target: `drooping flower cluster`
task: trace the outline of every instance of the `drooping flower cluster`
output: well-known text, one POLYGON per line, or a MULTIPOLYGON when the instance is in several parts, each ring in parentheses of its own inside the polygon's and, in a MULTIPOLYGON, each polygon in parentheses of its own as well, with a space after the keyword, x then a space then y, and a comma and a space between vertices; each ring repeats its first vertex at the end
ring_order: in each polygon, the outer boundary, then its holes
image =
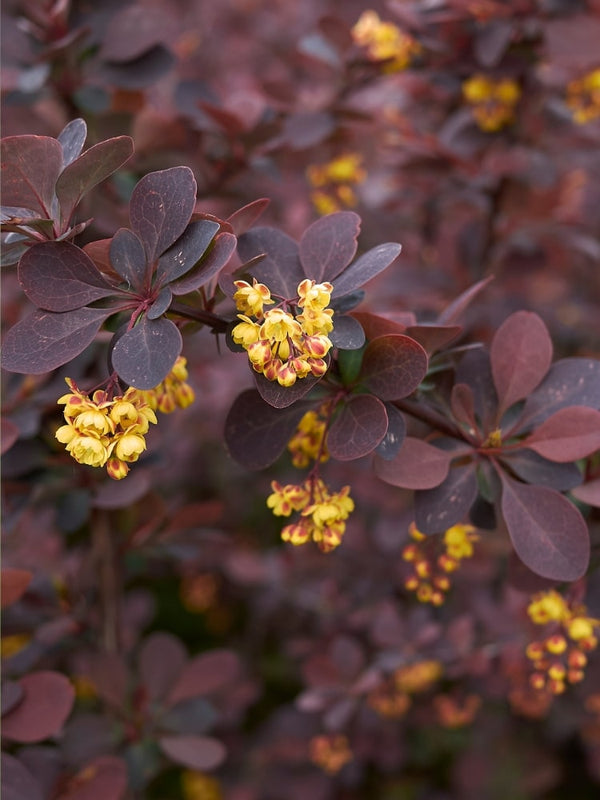
POLYGON ((587 664, 587 653, 597 648, 600 620, 588 616, 586 607, 582 604, 569 602, 554 589, 534 596, 527 609, 530 618, 536 625, 548 626, 548 634, 544 639, 532 641, 527 647, 526 654, 535 670, 530 676, 530 684, 537 689, 544 689, 555 695, 564 693, 567 685, 581 682, 585 675, 584 671, 587 664))
POLYGON ((309 748, 310 760, 317 765, 327 773, 333 775, 340 771, 346 763, 353 759, 353 755, 347 737, 342 734, 324 734, 313 737, 310 741, 309 748))
MULTIPOLYGON (((232 330, 232 339, 246 350, 253 369, 271 381, 276 381, 282 386, 291 386, 299 379, 312 375, 319 378, 328 370, 325 357, 333 345, 327 335, 333 328, 333 309, 328 307, 333 286, 326 282, 318 284, 313 280, 305 279, 297 287, 298 296, 293 304, 301 313, 293 314, 281 307, 265 310, 263 306, 275 303, 268 287, 254 280, 252 285, 242 280, 234 282, 237 288, 234 297, 241 321, 232 330)), ((290 306, 290 301, 283 301, 282 305, 290 306)))
POLYGON ((327 426, 327 419, 319 413, 324 409, 307 411, 299 422, 296 432, 289 441, 288 448, 292 456, 292 464, 298 468, 306 468, 312 461, 326 462, 330 457, 324 440, 327 426))
POLYGON ((271 483, 272 493, 267 499, 267 505, 276 516, 289 516, 294 512, 299 512, 299 518, 294 522, 284 527, 281 533, 282 539, 294 545, 301 545, 311 540, 315 542, 323 552, 329 552, 339 545, 345 532, 346 520, 354 508, 354 503, 349 494, 350 486, 345 486, 338 492, 330 493, 326 485, 320 478, 310 477, 304 483, 282 485, 275 481, 271 483))
POLYGON ((578 124, 584 124, 600 116, 600 67, 569 83, 567 87, 566 98, 566 103, 570 110, 574 121, 578 124))
POLYGON ((352 208, 356 206, 358 201, 354 187, 362 183, 367 178, 367 173, 362 164, 362 155, 358 153, 346 153, 324 164, 310 165, 307 169, 306 174, 308 181, 313 189, 310 196, 313 204, 317 212, 323 216, 347 208, 352 208))
POLYGON ((521 94, 520 86, 513 80, 509 79, 495 80, 480 74, 476 74, 464 82, 462 86, 463 96, 472 108, 473 115, 480 129, 486 132, 495 132, 510 124, 514 121, 514 113, 521 94))
POLYGON ((415 593, 420 602, 438 606, 442 605, 451 586, 449 575, 458 569, 462 560, 473 556, 474 550, 473 544, 478 538, 472 525, 454 525, 445 532, 442 540, 445 552, 434 554, 440 543, 432 537, 427 537, 417 529, 415 523, 409 525, 409 534, 413 542, 405 546, 402 552, 402 558, 413 565, 413 571, 405 581, 405 588, 415 593))
POLYGON ((379 715, 391 718, 398 718, 405 714, 411 705, 413 695, 429 691, 439 680, 443 674, 443 666, 439 661, 426 659, 408 664, 397 669, 386 682, 369 694, 368 703, 379 715))
POLYGON ((415 39, 390 22, 383 22, 374 10, 365 10, 352 28, 352 38, 356 45, 366 48, 367 57, 374 62, 383 62, 382 67, 383 72, 397 72, 406 69, 414 58, 421 52, 421 47, 415 39))
POLYGON ((59 398, 58 403, 65 406, 64 411, 65 424, 58 428, 55 435, 74 459, 79 463, 95 467, 106 467, 109 476, 118 481, 129 473, 129 464, 137 461, 146 447, 145 436, 149 429, 149 425, 157 423, 155 408, 167 414, 177 407, 185 407, 194 401, 193 389, 185 382, 187 377, 186 360, 180 356, 166 379, 152 390, 143 391, 130 387, 123 395, 111 396, 104 390, 96 390, 91 397, 79 389, 72 379, 65 379, 71 391, 59 398))

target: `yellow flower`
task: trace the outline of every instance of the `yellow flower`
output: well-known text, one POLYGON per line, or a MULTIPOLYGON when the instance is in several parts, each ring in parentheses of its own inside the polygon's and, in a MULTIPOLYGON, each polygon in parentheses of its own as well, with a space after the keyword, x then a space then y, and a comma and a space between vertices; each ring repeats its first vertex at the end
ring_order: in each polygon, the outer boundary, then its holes
POLYGON ((267 286, 254 280, 252 286, 242 279, 233 283, 238 287, 233 297, 238 310, 243 314, 258 317, 263 316, 263 304, 272 304, 275 302, 271 297, 270 291, 267 286))
POLYGON ((567 87, 566 98, 566 103, 571 111, 573 119, 577 124, 584 124, 600 116, 600 67, 588 73, 581 78, 570 82, 567 87))
POLYGON ((146 443, 143 436, 124 432, 117 436, 114 448, 114 453, 116 457, 122 461, 131 463, 137 461, 142 452, 146 449, 146 443))
POLYGON ((115 457, 110 457, 106 464, 107 474, 114 480, 120 480, 126 477, 130 469, 127 463, 115 457))
POLYGON ((423 660, 400 668, 394 672, 394 682, 399 691, 410 694, 428 690, 432 685, 440 679, 443 673, 443 668, 441 663, 436 660, 423 660))
POLYGON ((368 57, 373 61, 386 61, 384 68, 385 72, 401 71, 408 67, 413 57, 421 51, 420 45, 410 36, 402 31, 392 23, 381 21, 377 13, 372 10, 366 10, 361 16, 352 29, 352 36, 355 43, 366 48, 368 57))
POLYGON ((595 624, 598 622, 588 617, 577 616, 570 620, 566 625, 567 633, 572 640, 577 641, 593 637, 595 624))
POLYGON ((101 467, 105 465, 109 455, 109 450, 107 446, 108 441, 106 438, 102 439, 91 436, 86 436, 77 434, 71 438, 66 447, 67 450, 75 460, 79 463, 95 467, 101 467))
POLYGON ((472 113, 479 127, 486 132, 495 132, 514 121, 514 111, 521 95, 521 89, 515 81, 508 79, 494 80, 483 75, 477 74, 463 82, 462 88, 463 96, 472 107, 472 113))
POLYGON ((285 340, 288 336, 292 338, 300 338, 302 334, 302 329, 300 325, 291 314, 281 309, 273 309, 266 312, 264 316, 264 321, 260 328, 260 338, 272 341, 280 342, 285 340))
POLYGON ((328 282, 318 284, 313 280, 305 279, 298 285, 297 290, 299 299, 298 306, 302 308, 309 308, 314 311, 323 311, 329 304, 333 285, 328 282))
POLYGON ((307 467, 311 461, 318 458, 322 462, 326 461, 329 457, 326 446, 323 440, 326 430, 326 421, 320 417, 316 411, 310 410, 301 419, 296 432, 288 444, 288 449, 292 455, 292 462, 295 467, 302 468, 307 467))
POLYGON ((325 771, 331 775, 336 774, 348 761, 352 760, 353 756, 347 737, 342 734, 323 734, 312 738, 309 747, 311 760, 325 771))
POLYGON ((446 551, 448 556, 454 559, 461 560, 459 559, 472 557, 474 551, 473 546, 473 542, 478 538, 475 534, 475 528, 470 525, 455 525, 448 529, 444 535, 444 542, 446 546, 446 551))
POLYGON ((527 612, 532 621, 536 624, 542 625, 552 621, 564 621, 568 619, 570 615, 569 609, 567 604, 563 597, 555 590, 550 590, 547 592, 543 592, 536 595, 528 606, 527 612))
POLYGON ((304 486, 300 485, 290 484, 283 486, 276 481, 271 482, 271 488, 273 492, 267 499, 267 506, 273 510, 273 514, 277 516, 289 516, 292 512, 301 510, 307 504, 309 497, 309 493, 304 486))
POLYGON ((220 783, 217 779, 204 773, 190 770, 185 770, 181 778, 183 795, 185 800, 222 800, 223 796, 220 783))

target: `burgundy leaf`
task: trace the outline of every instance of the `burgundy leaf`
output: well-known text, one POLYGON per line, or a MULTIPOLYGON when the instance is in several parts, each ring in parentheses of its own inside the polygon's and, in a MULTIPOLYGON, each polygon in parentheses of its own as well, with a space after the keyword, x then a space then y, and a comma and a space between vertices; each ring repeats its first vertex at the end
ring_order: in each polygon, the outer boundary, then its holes
POLYGON ((327 447, 331 456, 336 459, 342 461, 359 458, 373 451, 384 437, 388 426, 388 416, 383 402, 373 395, 352 395, 343 405, 341 410, 335 418, 327 434, 327 447))
POLYGON ((95 492, 92 499, 92 506, 96 508, 115 509, 130 507, 144 496, 151 487, 151 477, 147 471, 137 470, 128 475, 128 479, 116 482, 111 479, 95 485, 95 492))
POLYGON ((257 391, 250 389, 237 396, 228 414, 225 424, 225 439, 229 452, 234 459, 248 469, 256 470, 265 468, 275 462, 285 449, 300 420, 307 409, 306 404, 299 403, 284 409, 278 409, 265 402, 257 391))
POLYGON ((267 285, 273 294, 289 299, 297 298, 297 286, 305 277, 298 254, 298 245, 293 239, 277 229, 266 227, 259 227, 246 232, 238 238, 238 252, 243 262, 248 261, 262 254, 266 254, 264 258, 252 268, 252 274, 258 281, 267 285))
POLYGON ((563 491, 569 490, 581 484, 583 477, 577 466, 571 463, 564 463, 560 464, 542 457, 531 450, 523 448, 516 451, 507 451, 501 455, 501 461, 511 471, 525 482, 532 484, 536 484, 563 491))
POLYGON ((489 357, 486 351, 478 349, 467 352, 461 360, 456 370, 455 379, 457 384, 465 384, 470 387, 473 397, 475 412, 484 430, 489 430, 494 423, 497 406, 497 396, 493 381, 489 357))
POLYGON ((315 222, 303 233, 299 243, 299 255, 306 277, 319 283, 325 281, 332 281, 350 264, 356 253, 361 220, 357 213, 349 211, 342 211, 322 217, 315 222))
POLYGON ((575 498, 588 505, 596 507, 600 507, 600 478, 597 478, 573 489, 571 493, 575 498))
POLYGON ((158 742, 163 753, 175 762, 192 769, 204 771, 216 768, 223 762, 226 756, 225 746, 219 741, 211 737, 197 736, 161 736, 158 742))
POLYGON ((81 154, 87 135, 87 125, 83 119, 78 118, 69 122, 58 135, 57 139, 61 146, 63 155, 63 167, 67 166, 77 158, 81 154))
POLYGON ((553 347, 547 328, 539 316, 533 312, 519 311, 509 316, 500 327, 494 336, 490 350, 490 359, 494 384, 498 393, 499 407, 499 416, 514 403, 528 396, 539 384, 549 369, 552 359, 553 347))
POLYGON ((551 415, 559 410, 573 405, 590 407, 596 409, 600 408, 600 361, 582 358, 568 358, 555 362, 538 388, 527 398, 521 415, 514 429, 516 433, 536 427, 551 415))
POLYGON ((181 236, 188 224, 195 206, 196 181, 190 168, 182 166, 150 173, 139 181, 133 191, 130 203, 130 211, 131 227, 143 243, 148 263, 152 262, 166 250, 181 236))
POLYGON ((4 340, 2 366, 8 370, 21 373, 40 374, 51 370, 71 360, 78 355, 92 342, 105 319, 115 312, 109 309, 82 308, 70 312, 56 313, 37 310, 11 328, 7 333, 4 340))
POLYGON ((0 594, 0 607, 3 608, 19 600, 26 590, 30 583, 33 576, 30 571, 11 567, 3 567, 1 571, 0 594))
MULTIPOLYGON (((401 334, 405 333, 407 326, 407 319, 398 319, 386 316, 376 315, 369 312, 353 312, 351 316, 357 320, 362 326, 369 341, 384 335, 393 334, 401 334)), ((411 314, 410 324, 415 322, 411 314)))
POLYGON ((378 445, 375 451, 379 456, 385 460, 393 460, 399 452, 406 437, 406 422, 402 413, 391 403, 386 403, 385 406, 388 418, 388 427, 385 435, 382 440, 378 445))
POLYGON ((584 406, 569 406, 558 411, 547 419, 529 436, 523 441, 523 445, 533 450, 547 459, 561 463, 575 461, 590 455, 600 448, 600 412, 584 406))
POLYGON ((240 663, 237 654, 231 650, 219 650, 215 649, 197 656, 191 660, 185 665, 167 697, 168 705, 174 705, 184 700, 208 694, 222 689, 233 682, 238 676, 240 671, 240 663))
POLYGON ((115 756, 103 755, 86 764, 82 770, 76 774, 65 790, 58 795, 57 800, 121 800, 125 797, 129 784, 126 762, 115 756))
POLYGON ((0 453, 3 454, 6 452, 15 444, 19 437, 19 428, 11 421, 2 416, 0 421, 1 425, 0 442, 0 453))
POLYGON ((111 18, 104 36, 100 53, 103 60, 120 63, 130 61, 142 55, 156 45, 168 40, 169 36, 175 32, 175 22, 169 12, 168 4, 155 6, 150 15, 143 4, 133 4, 119 8, 111 18))
MULTIPOLYGON (((24 691, 20 684, 15 681, 8 680, 4 680, 1 687, 1 717, 8 713, 20 703, 24 696, 24 691)), ((2 575, 2 579, 4 579, 4 569, 2 575)))
POLYGON ((437 322, 442 325, 452 325, 458 322, 464 312, 479 292, 489 284, 493 279, 492 275, 478 282, 465 291, 448 306, 444 310, 439 316, 437 322))
POLYGON ((63 165, 63 157, 61 145, 56 139, 44 136, 27 135, 6 137, 0 143, 0 155, 2 167, 2 201, 4 205, 22 207, 34 210, 41 218, 51 218, 55 185, 63 165))
POLYGON ((69 223, 74 210, 80 201, 82 196, 126 163, 133 153, 133 140, 128 136, 119 136, 98 143, 90 148, 64 168, 56 183, 56 194, 60 204, 63 223, 69 223))
POLYGON ((104 652, 98 652, 93 655, 87 665, 87 674, 97 691, 100 698, 112 708, 117 710, 121 710, 127 698, 129 679, 128 670, 123 658, 118 653, 104 652))
POLYGON ((310 375, 304 378, 297 380, 291 387, 283 387, 276 381, 270 381, 262 375, 254 372, 254 376, 256 387, 262 398, 270 405, 276 408, 285 408, 295 403, 309 393, 314 386, 321 380, 321 377, 317 377, 310 375))
POLYGON ((463 330, 461 326, 456 325, 448 326, 435 325, 416 325, 407 327, 405 333, 420 343, 429 355, 439 350, 458 336, 463 330))
POLYGON ((187 652, 179 639, 169 633, 158 632, 151 634, 144 642, 139 653, 139 668, 141 681, 151 700, 163 699, 175 684, 187 660, 187 652))
POLYGON ((431 534, 441 532, 462 521, 467 515, 477 496, 478 490, 475 463, 470 463, 460 466, 456 466, 451 469, 446 479, 439 485, 432 489, 415 492, 415 524, 422 533, 431 534))
POLYGON ((43 800, 44 796, 41 786, 28 769, 17 758, 2 751, 1 758, 1 795, 4 800, 43 800))
POLYGON ((160 291, 152 304, 147 311, 147 320, 153 320, 157 319, 167 311, 171 304, 173 296, 169 286, 165 286, 160 291))
POLYGON ((335 347, 347 350, 358 350, 365 344, 365 334, 363 329, 359 322, 351 316, 340 314, 334 314, 333 322, 335 326, 328 336, 335 347))
POLYGON ((127 288, 138 292, 142 291, 145 284, 149 283, 152 269, 152 265, 147 263, 143 244, 133 231, 126 228, 120 228, 115 234, 110 242, 110 262, 115 271, 127 284, 127 288))
POLYGON ((119 63, 104 61, 96 72, 96 79, 100 78, 104 82, 127 90, 139 90, 156 84, 159 79, 174 65, 175 58, 171 51, 161 45, 156 45, 134 59, 119 63))
POLYGON ((470 431, 475 432, 477 428, 477 423, 475 417, 475 409, 473 393, 469 385, 460 383, 456 383, 452 388, 451 395, 451 408, 454 418, 460 423, 465 424, 470 431))
POLYGON ((332 114, 322 111, 299 111, 290 113, 284 118, 283 129, 283 137, 292 148, 300 150, 310 147, 320 142, 332 133, 335 127, 335 121, 332 114))
POLYGON ((182 337, 176 325, 170 320, 164 317, 151 321, 144 315, 140 322, 117 339, 112 350, 112 363, 119 376, 127 383, 139 389, 148 390, 157 386, 169 373, 182 349, 182 337))
POLYGON ((201 220, 189 224, 184 232, 174 244, 159 257, 157 269, 157 278, 160 283, 175 280, 188 272, 203 256, 220 227, 219 223, 208 220, 201 220))
POLYGON ((207 283, 225 267, 235 250, 236 246, 236 238, 232 233, 224 232, 216 236, 208 252, 201 260, 199 264, 183 277, 172 283, 170 287, 174 295, 182 295, 199 288, 207 283))
POLYGON ((411 338, 402 334, 393 334, 379 337, 369 342, 364 354, 360 379, 367 388, 383 400, 393 400, 405 397, 416 389, 426 375, 428 363, 426 352, 421 345, 411 338))
POLYGON ((218 714, 212 703, 201 697, 191 698, 177 704, 161 715, 160 724, 161 730, 167 733, 194 735, 204 734, 213 727, 218 714))
POLYGON ((430 489, 437 486, 444 481, 448 473, 453 454, 440 449, 419 439, 407 436, 398 454, 393 460, 385 460, 375 455, 374 464, 375 472, 380 479, 393 485, 409 489, 430 489))
POLYGON ((583 576, 589 564, 590 546, 587 526, 580 512, 562 495, 553 489, 519 483, 500 472, 503 486, 501 508, 516 553, 527 567, 542 577, 562 581, 574 581, 583 576))
POLYGON ((21 702, 2 719, 2 735, 9 739, 23 743, 42 741, 60 731, 73 706, 75 695, 74 687, 65 676, 56 672, 40 671, 23 676, 18 682, 25 693, 21 702))
POLYGON ((25 293, 34 304, 47 311, 62 312, 75 310, 115 293, 115 289, 106 283, 91 260, 82 249, 69 242, 44 242, 31 246, 20 260, 18 270, 19 281, 25 293))
POLYGON ((231 224, 234 235, 239 236, 248 230, 261 215, 270 203, 269 198, 260 198, 246 205, 232 214, 227 220, 231 224))
POLYGON ((402 249, 400 244, 394 243, 384 243, 373 248, 361 256, 335 279, 332 297, 340 297, 359 288, 391 265, 399 255, 402 249))

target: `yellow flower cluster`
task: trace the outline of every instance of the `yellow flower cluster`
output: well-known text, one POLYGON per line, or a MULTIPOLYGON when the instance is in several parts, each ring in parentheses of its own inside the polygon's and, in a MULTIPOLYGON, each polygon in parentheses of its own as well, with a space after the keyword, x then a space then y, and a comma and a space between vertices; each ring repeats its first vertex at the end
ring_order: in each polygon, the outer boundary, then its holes
POLYGON ((186 360, 180 356, 164 381, 152 390, 142 391, 131 387, 122 395, 110 397, 106 391, 98 390, 90 397, 81 391, 69 377, 65 379, 71 391, 60 398, 57 403, 65 406, 64 411, 65 424, 58 428, 55 435, 74 459, 79 463, 95 467, 106 467, 108 475, 117 481, 127 476, 129 469, 129 464, 135 462, 146 448, 145 435, 148 431, 150 423, 157 424, 155 408, 166 414, 173 411, 176 406, 185 407, 195 400, 193 391, 186 381, 187 377, 186 360))
POLYGON ((164 380, 151 390, 141 391, 141 395, 151 408, 165 414, 169 414, 179 408, 183 409, 191 405, 195 399, 194 391, 187 381, 188 376, 187 361, 184 357, 179 356, 170 372, 164 380))
POLYGON ((327 420, 320 415, 321 408, 317 411, 311 410, 305 413, 298 425, 296 432, 288 443, 288 449, 292 456, 292 464, 298 468, 305 468, 313 461, 325 462, 330 458, 324 440, 327 424, 327 420))
POLYGON ((481 705, 481 698, 476 695, 468 695, 461 704, 449 694, 440 694, 433 699, 434 706, 440 725, 446 728, 455 729, 463 727, 472 723, 481 705))
POLYGON ((595 649, 598 644, 597 630, 600 626, 600 620, 589 617, 584 605, 570 603, 554 589, 534 596, 527 609, 529 617, 535 624, 552 626, 551 632, 545 639, 532 641, 526 649, 526 655, 532 663, 534 671, 530 676, 530 683, 536 689, 544 689, 555 695, 563 693, 567 684, 579 683, 583 680, 585 667, 587 663, 587 653, 595 649))
POLYGON ((234 297, 241 321, 232 329, 232 339, 246 350, 253 369, 271 381, 276 381, 283 387, 293 386, 297 379, 312 375, 319 378, 327 371, 327 364, 324 358, 333 345, 327 335, 333 328, 333 309, 328 307, 333 286, 326 282, 318 284, 313 280, 305 279, 297 287, 298 297, 294 305, 302 312, 294 315, 282 307, 264 310, 263 306, 274 303, 268 287, 254 280, 252 285, 242 280, 234 282, 237 288, 234 297))
POLYGON ((185 800, 222 800, 223 794, 220 782, 214 777, 203 772, 192 770, 185 770, 181 776, 181 784, 183 796, 185 800))
POLYGON ((422 660, 397 669, 386 683, 380 686, 368 695, 368 704, 380 715, 391 718, 398 718, 405 714, 412 702, 411 696, 428 691, 443 676, 443 666, 438 660, 422 660))
POLYGON ((600 67, 586 74, 582 77, 569 83, 567 87, 566 98, 566 103, 570 110, 574 121, 578 124, 584 124, 600 116, 600 67))
POLYGON ((383 22, 374 10, 365 10, 351 30, 353 40, 356 45, 366 48, 368 59, 374 62, 385 62, 382 66, 383 72, 397 72, 406 69, 414 58, 421 52, 421 47, 415 39, 398 28, 395 24, 388 22, 383 22))
POLYGON ((478 537, 472 525, 454 525, 445 532, 443 538, 444 552, 436 556, 431 551, 438 545, 434 539, 428 538, 417 529, 415 523, 409 525, 409 535, 414 540, 403 549, 402 558, 413 565, 413 573, 404 581, 405 588, 416 593, 418 601, 439 606, 443 604, 446 594, 451 586, 449 574, 459 569, 461 560, 472 557, 474 552, 473 542, 477 541, 478 537))
POLYGON ((347 737, 342 734, 324 734, 313 737, 310 741, 309 750, 310 760, 317 765, 327 773, 333 775, 340 771, 346 763, 353 759, 353 755, 347 737))
POLYGON ((352 208, 356 206, 358 201, 353 187, 361 183, 366 179, 367 173, 362 164, 362 156, 358 153, 345 153, 325 164, 311 165, 307 168, 306 175, 309 183, 313 189, 311 193, 311 200, 317 212, 322 215, 333 213, 345 208, 352 208))
POLYGON ((472 113, 480 129, 486 132, 495 132, 512 123, 514 119, 514 112, 521 95, 520 87, 515 81, 510 79, 494 80, 478 73, 465 81, 462 86, 463 96, 472 107, 472 113))
POLYGON ((292 484, 282 485, 275 481, 271 483, 272 493, 267 499, 267 505, 276 516, 288 516, 293 512, 301 512, 297 521, 284 527, 280 537, 294 545, 302 545, 310 540, 314 541, 323 552, 329 552, 341 544, 346 525, 346 520, 354 508, 354 503, 349 495, 350 487, 346 486, 336 493, 330 493, 324 482, 319 478, 311 477, 302 484, 292 484))

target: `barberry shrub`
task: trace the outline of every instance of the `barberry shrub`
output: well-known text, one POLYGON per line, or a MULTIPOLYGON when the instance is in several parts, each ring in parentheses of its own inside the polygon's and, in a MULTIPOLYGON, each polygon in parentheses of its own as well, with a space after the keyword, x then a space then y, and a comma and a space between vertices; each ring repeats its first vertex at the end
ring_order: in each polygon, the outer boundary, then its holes
MULTIPOLYGON (((3 792, 24 800, 122 800, 135 797, 279 797, 295 778, 300 795, 429 792, 442 782, 460 797, 487 794, 495 779, 472 786, 465 774, 481 753, 478 741, 452 737, 459 728, 497 736, 492 719, 501 694, 509 715, 543 721, 563 699, 573 705, 558 737, 579 736, 593 781, 598 776, 598 638, 596 558, 600 477, 600 364, 591 347, 564 340, 565 319, 594 320, 593 307, 576 314, 578 295, 557 315, 535 299, 542 277, 523 290, 515 275, 550 242, 576 255, 580 271, 599 254, 581 165, 592 161, 584 133, 554 206, 544 194, 550 155, 561 148, 560 134, 550 130, 538 151, 531 143, 541 108, 572 128, 593 125, 600 112, 597 65, 586 54, 598 25, 592 10, 573 17, 528 1, 517 9, 393 4, 394 20, 371 8, 349 19, 331 12, 298 40, 298 69, 307 69, 306 97, 317 76, 322 90, 302 108, 274 78, 229 106, 188 76, 189 31, 159 2, 155 21, 145 24, 142 2, 90 17, 91 50, 80 49, 88 30, 64 9, 28 10, 27 30, 47 68, 11 87, 16 101, 38 79, 68 108, 95 122, 91 147, 84 117, 73 118, 56 136, 15 132, 1 140, 6 326, 3 343, 6 552, 1 591, 8 625, 3 640, 3 792), (146 102, 151 84, 179 68, 170 111, 146 102), (259 177, 281 172, 289 182, 287 197, 273 184, 276 204, 261 196, 259 177), (581 52, 575 70, 559 39, 577 32, 581 52), (418 755, 405 733, 430 741, 430 755, 418 755), (424 766, 440 773, 430 784, 412 779, 424 766), (175 150, 164 157, 149 132, 175 150), (557 229, 542 220, 551 207, 557 229)), ((548 256, 549 270, 568 269, 548 256)))

